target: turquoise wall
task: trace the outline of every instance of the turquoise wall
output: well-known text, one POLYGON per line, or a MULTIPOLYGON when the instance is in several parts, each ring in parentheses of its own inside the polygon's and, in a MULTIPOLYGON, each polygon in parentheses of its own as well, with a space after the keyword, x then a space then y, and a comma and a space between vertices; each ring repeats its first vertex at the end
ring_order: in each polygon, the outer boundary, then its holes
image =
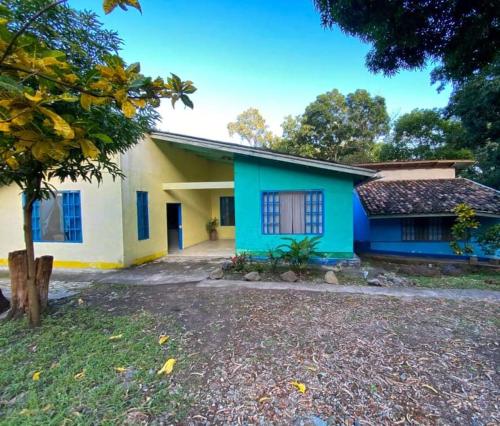
POLYGON ((353 254, 353 181, 350 175, 299 166, 280 164, 262 159, 243 157, 237 157, 234 161, 236 237, 236 251, 265 255, 269 249, 273 249, 283 243, 282 237, 303 238, 307 235, 263 235, 262 230, 261 197, 263 191, 279 191, 320 190, 324 191, 324 232, 319 245, 319 249, 327 258, 351 258, 353 254))

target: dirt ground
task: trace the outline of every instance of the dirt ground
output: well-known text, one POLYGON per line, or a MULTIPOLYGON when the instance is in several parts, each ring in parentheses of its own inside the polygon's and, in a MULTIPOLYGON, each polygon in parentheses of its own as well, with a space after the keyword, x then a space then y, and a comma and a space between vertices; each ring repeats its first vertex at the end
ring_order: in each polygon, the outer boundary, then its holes
MULTIPOLYGON (((200 288, 191 284, 150 286, 115 286, 103 285, 84 290, 80 297, 88 304, 120 315, 144 309, 157 315, 159 322, 168 317, 174 318, 183 332, 175 336, 184 350, 188 368, 176 372, 172 379, 172 390, 178 385, 187 386, 192 404, 185 424, 288 424, 303 425, 344 424, 424 424, 491 425, 500 423, 499 399, 500 383, 496 370, 500 360, 499 342, 500 306, 494 303, 447 301, 436 299, 418 299, 406 300, 384 297, 287 291, 200 288), (305 394, 299 392, 289 383, 296 380, 306 386, 305 394)), ((169 424, 169 412, 152 421, 157 424, 169 424)))

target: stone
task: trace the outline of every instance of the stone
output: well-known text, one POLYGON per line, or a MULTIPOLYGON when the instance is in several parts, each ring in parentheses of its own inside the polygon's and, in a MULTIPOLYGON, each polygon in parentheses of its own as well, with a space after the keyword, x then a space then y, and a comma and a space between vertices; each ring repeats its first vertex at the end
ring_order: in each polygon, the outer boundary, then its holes
POLYGON ((247 281, 260 281, 261 279, 260 275, 257 271, 253 271, 248 273, 244 276, 244 279, 247 281))
POLYGON ((292 271, 290 270, 285 272, 280 275, 281 279, 286 282, 295 282, 298 280, 298 276, 292 271))
POLYGON ((233 267, 233 262, 232 262, 228 260, 226 261, 224 261, 221 266, 222 271, 228 271, 232 269, 233 267))
POLYGON ((381 281, 377 278, 371 278, 373 279, 369 279, 367 282, 368 285, 373 286, 381 287, 383 286, 381 281))
POLYGON ((324 279, 326 283, 331 284, 339 284, 339 282, 337 276, 336 276, 334 271, 330 271, 326 272, 324 279))
POLYGON ((217 268, 213 270, 212 270, 209 275, 209 278, 213 280, 219 280, 223 278, 224 274, 224 272, 222 268, 217 268))

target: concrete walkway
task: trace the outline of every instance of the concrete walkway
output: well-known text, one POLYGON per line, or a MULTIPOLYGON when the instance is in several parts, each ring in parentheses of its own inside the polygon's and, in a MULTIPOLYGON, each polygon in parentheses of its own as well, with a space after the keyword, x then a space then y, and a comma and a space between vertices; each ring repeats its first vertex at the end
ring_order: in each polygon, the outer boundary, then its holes
POLYGON ((356 286, 317 284, 292 283, 278 282, 255 282, 224 280, 204 280, 197 284, 197 287, 226 288, 242 288, 266 290, 285 290, 337 293, 362 294, 376 296, 388 296, 402 298, 438 298, 450 300, 466 300, 479 301, 500 302, 500 291, 481 290, 471 289, 435 289, 413 288, 395 288, 364 286, 356 286))

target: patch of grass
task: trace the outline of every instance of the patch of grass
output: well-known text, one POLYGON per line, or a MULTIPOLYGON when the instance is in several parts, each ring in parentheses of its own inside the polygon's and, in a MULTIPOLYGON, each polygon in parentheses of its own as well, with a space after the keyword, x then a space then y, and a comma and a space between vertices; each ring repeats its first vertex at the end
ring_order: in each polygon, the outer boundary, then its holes
POLYGON ((427 277, 421 276, 410 276, 409 278, 413 280, 418 287, 435 288, 476 289, 493 290, 500 291, 500 277, 498 272, 494 273, 471 273, 456 277, 454 276, 427 277))
POLYGON ((152 315, 144 313, 133 316, 114 316, 92 308, 67 306, 46 317, 41 328, 30 331, 25 321, 13 321, 0 325, 0 416, 2 425, 35 424, 122 424, 129 410, 133 409, 152 416, 169 411, 174 422, 184 418, 189 403, 181 387, 173 384, 176 369, 182 368, 187 361, 183 357, 174 334, 176 330, 174 324, 167 330, 156 330, 157 322, 152 315), (176 358, 178 361, 171 376, 157 376, 157 372, 168 358, 176 358), (158 344, 158 331, 165 331, 173 337, 163 347, 158 344), (35 371, 40 371, 40 379, 36 382, 31 377, 35 371), (127 371, 120 373, 115 371, 115 367, 125 367, 127 371), (123 335, 118 340, 109 340, 112 335, 123 335), (74 376, 83 371, 85 376, 79 380, 74 376))

